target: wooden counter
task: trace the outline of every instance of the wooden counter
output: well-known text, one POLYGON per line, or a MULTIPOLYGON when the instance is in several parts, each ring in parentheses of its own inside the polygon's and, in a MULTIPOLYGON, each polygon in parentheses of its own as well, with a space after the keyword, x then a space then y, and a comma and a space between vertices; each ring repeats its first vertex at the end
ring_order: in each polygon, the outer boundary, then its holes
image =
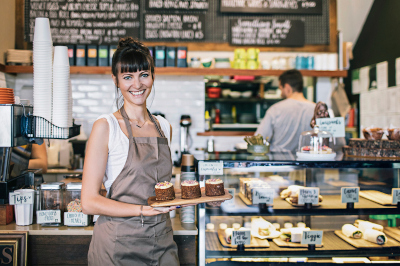
MULTIPOLYGON (((0 234, 22 231, 28 231, 28 252, 27 257, 28 265, 57 265, 61 266, 65 265, 87 265, 87 255, 93 231, 93 226, 83 227, 69 227, 65 226, 57 227, 43 227, 37 224, 26 226, 18 226, 14 223, 0 226, 0 234)), ((174 240, 178 246, 178 253, 181 265, 186 265, 195 266, 197 259, 196 237, 198 230, 194 224, 186 224, 183 226, 180 222, 179 216, 171 219, 174 233, 174 240)))

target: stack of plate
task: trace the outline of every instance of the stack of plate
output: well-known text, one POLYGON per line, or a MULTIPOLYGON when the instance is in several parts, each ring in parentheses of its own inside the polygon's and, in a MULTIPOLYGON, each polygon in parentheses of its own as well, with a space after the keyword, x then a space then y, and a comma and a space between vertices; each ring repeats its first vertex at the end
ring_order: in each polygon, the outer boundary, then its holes
POLYGON ((14 93, 13 89, 7 88, 0 88, 0 104, 14 104, 14 93))
POLYGON ((33 89, 34 115, 44 118, 51 122, 52 102, 52 80, 53 46, 50 29, 49 20, 48 18, 35 18, 35 24, 33 46, 33 89))
POLYGON ((59 127, 68 127, 72 126, 72 114, 70 114, 70 106, 72 106, 72 102, 70 88, 70 70, 68 52, 68 48, 65 46, 55 46, 54 50, 53 73, 53 97, 52 120, 53 124, 59 127))

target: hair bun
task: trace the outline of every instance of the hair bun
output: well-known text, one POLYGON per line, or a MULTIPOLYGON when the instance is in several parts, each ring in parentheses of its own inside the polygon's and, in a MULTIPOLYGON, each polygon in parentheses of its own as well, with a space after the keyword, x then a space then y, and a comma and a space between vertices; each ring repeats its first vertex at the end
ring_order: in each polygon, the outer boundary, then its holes
POLYGON ((132 48, 133 49, 138 50, 143 49, 143 44, 131 37, 120 38, 118 45, 118 49, 122 49, 128 47, 132 48))

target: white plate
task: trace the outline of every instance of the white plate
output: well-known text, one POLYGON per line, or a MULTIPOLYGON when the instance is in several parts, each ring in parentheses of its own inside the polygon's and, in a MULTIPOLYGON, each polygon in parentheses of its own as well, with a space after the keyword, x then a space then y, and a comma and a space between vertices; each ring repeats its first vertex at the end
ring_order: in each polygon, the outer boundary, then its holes
POLYGON ((251 231, 251 235, 258 238, 263 239, 271 239, 279 237, 281 234, 281 232, 280 231, 276 231, 268 236, 261 236, 257 233, 259 232, 251 231))
POLYGON ((336 155, 336 153, 326 154, 314 154, 306 153, 296 152, 298 162, 299 161, 308 161, 306 160, 315 161, 332 161, 335 159, 336 155))

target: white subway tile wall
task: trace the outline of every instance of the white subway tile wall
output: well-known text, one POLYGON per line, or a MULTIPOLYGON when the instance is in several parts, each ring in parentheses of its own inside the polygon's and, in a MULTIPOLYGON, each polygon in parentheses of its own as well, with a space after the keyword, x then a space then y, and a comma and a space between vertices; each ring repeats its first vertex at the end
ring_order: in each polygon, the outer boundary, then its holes
MULTIPOLYGON (((180 147, 179 141, 180 137, 180 118, 182 114, 187 114, 191 116, 192 122, 190 129, 192 143, 190 151, 197 154, 196 148, 205 148, 208 137, 201 136, 197 136, 197 132, 204 132, 205 92, 204 76, 156 76, 153 93, 149 96, 148 103, 148 107, 151 112, 162 112, 173 128, 173 133, 171 147, 171 152, 175 161, 175 151, 179 151, 180 147)), ((110 75, 95 75, 73 74, 71 76, 73 104, 73 114, 76 124, 81 124, 84 132, 89 136, 94 122, 100 115, 110 113, 116 111, 115 98, 115 86, 110 75)), ((7 85, 15 89, 15 94, 18 95, 27 89, 32 89, 33 81, 32 74, 19 74, 16 76, 6 75, 7 85)), ((235 143, 242 142, 244 137, 214 137, 216 151, 233 150, 235 143)))

